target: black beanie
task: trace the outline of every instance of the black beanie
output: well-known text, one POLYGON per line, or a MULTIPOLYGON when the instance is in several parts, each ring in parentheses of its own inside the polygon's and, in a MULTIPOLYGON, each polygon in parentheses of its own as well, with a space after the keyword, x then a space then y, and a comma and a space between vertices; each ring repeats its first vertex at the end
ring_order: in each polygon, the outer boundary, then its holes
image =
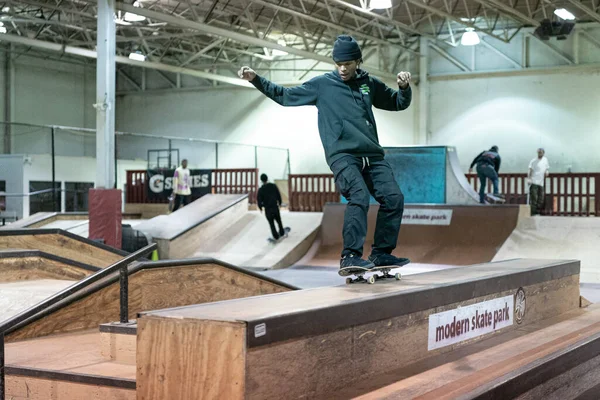
POLYGON ((346 35, 339 35, 337 39, 334 44, 333 51, 332 55, 335 62, 344 62, 349 61, 358 60, 362 58, 362 54, 359 45, 353 37, 346 35))

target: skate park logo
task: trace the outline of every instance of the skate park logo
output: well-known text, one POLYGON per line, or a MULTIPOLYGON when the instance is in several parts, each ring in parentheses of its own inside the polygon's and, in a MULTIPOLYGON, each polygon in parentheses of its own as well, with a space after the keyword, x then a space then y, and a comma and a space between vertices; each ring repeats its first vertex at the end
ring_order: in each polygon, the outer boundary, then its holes
POLYGON ((157 193, 158 194, 163 192, 164 190, 164 175, 158 174, 151 176, 149 180, 149 188, 153 193, 157 193))
POLYGON ((518 324, 521 324, 524 316, 525 315, 526 305, 526 297, 523 288, 519 288, 515 296, 515 319, 518 324))
POLYGON ((429 351, 441 348, 485 335, 513 325, 515 297, 514 295, 510 295, 462 307, 460 306, 454 309, 429 315, 428 349, 429 351))
MULTIPOLYGON (((160 170, 147 170, 148 187, 147 192, 148 198, 155 200, 162 200, 167 201, 173 190, 175 169, 167 170, 162 169, 160 170)), ((212 193, 212 170, 198 170, 194 169, 190 170, 189 185, 193 199, 196 199, 206 194, 212 193)))

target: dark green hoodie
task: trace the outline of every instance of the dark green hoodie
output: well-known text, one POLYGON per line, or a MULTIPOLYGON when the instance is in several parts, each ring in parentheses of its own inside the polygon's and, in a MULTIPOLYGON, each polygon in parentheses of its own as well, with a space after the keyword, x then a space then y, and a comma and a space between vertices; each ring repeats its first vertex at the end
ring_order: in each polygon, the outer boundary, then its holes
POLYGON ((297 87, 285 88, 257 75, 251 83, 266 96, 283 106, 294 106, 315 105, 318 110, 318 126, 327 161, 330 166, 338 159, 349 154, 362 157, 384 156, 384 151, 379 143, 376 124, 372 110, 372 106, 383 110, 394 111, 404 110, 410 105, 412 96, 411 88, 394 90, 390 88, 378 79, 369 76, 368 72, 358 69, 356 78, 345 83, 336 71, 330 72, 312 79, 297 87))

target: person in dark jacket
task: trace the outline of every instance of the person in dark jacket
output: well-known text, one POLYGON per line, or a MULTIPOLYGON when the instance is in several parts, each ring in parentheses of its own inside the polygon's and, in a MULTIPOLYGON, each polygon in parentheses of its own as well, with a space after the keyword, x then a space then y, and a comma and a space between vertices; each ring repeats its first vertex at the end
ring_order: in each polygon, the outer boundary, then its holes
POLYGON ((485 204, 485 196, 486 184, 488 179, 492 181, 494 195, 499 195, 498 186, 498 174, 501 162, 501 158, 498 152, 499 151, 498 146, 492 146, 490 149, 479 154, 472 162, 469 169, 469 173, 472 173, 473 166, 477 165, 476 169, 478 177, 480 181, 480 186, 479 195, 481 204, 485 204))
POLYGON ((392 89, 360 68, 362 53, 358 44, 351 36, 341 35, 335 41, 332 55, 336 67, 334 71, 316 77, 299 86, 287 88, 277 85, 258 75, 248 67, 242 67, 239 72, 240 77, 250 82, 262 93, 282 106, 294 106, 315 105, 318 110, 318 127, 327 162, 334 174, 337 187, 348 202, 344 220, 343 233, 344 248, 341 255, 340 268, 387 266, 407 264, 409 260, 405 258, 397 258, 391 254, 396 246, 404 208, 404 197, 388 163, 384 158, 384 150, 379 142, 376 124, 372 107, 390 111, 405 110, 411 103, 412 93, 410 85, 411 73, 401 72, 397 74, 398 90, 392 89), (372 250, 368 261, 362 258, 367 229, 367 215, 371 194, 380 204, 372 250))
POLYGON ((281 205, 282 201, 280 193, 276 185, 268 182, 268 177, 266 174, 262 174, 260 178, 263 185, 258 189, 257 200, 258 206, 260 211, 265 210, 265 215, 269 223, 272 234, 274 240, 277 240, 281 237, 285 236, 286 232, 283 226, 279 209, 281 205), (279 230, 276 229, 275 222, 277 222, 279 230))

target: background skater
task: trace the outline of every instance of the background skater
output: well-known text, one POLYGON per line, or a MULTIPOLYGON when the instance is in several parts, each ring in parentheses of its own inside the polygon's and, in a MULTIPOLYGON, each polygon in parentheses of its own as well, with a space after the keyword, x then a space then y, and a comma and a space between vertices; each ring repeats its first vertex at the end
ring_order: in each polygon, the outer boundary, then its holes
POLYGON ((384 151, 378 140, 377 128, 372 107, 393 111, 405 110, 411 104, 410 72, 397 73, 398 90, 392 89, 360 68, 362 54, 359 45, 352 37, 343 35, 334 42, 333 57, 337 69, 314 78, 297 87, 283 88, 258 75, 248 67, 242 67, 239 73, 240 77, 251 82, 256 88, 268 97, 283 106, 296 106, 313 105, 318 108, 318 126, 327 161, 334 174, 337 187, 348 202, 344 220, 343 233, 344 248, 341 255, 340 268, 406 265, 410 260, 391 255, 396 246, 404 208, 404 197, 389 165, 384 159, 384 151), (373 248, 368 261, 361 258, 367 231, 367 216, 371 194, 381 205, 378 213, 373 248))
POLYGON ((481 204, 485 204, 485 192, 488 179, 492 181, 494 196, 499 196, 498 183, 498 173, 501 162, 498 146, 492 146, 490 149, 479 154, 473 161, 470 166, 469 173, 472 173, 473 166, 477 164, 477 174, 480 181, 479 200, 481 204))
POLYGON ((257 196, 257 201, 259 209, 262 213, 263 207, 265 210, 265 214, 271 229, 273 239, 276 241, 282 237, 286 236, 290 229, 288 228, 284 228, 282 222, 280 214, 280 209, 282 201, 280 193, 276 185, 268 182, 268 176, 263 173, 260 177, 262 184, 261 188, 259 188, 257 196), (275 222, 277 223, 279 230, 276 229, 275 222))

